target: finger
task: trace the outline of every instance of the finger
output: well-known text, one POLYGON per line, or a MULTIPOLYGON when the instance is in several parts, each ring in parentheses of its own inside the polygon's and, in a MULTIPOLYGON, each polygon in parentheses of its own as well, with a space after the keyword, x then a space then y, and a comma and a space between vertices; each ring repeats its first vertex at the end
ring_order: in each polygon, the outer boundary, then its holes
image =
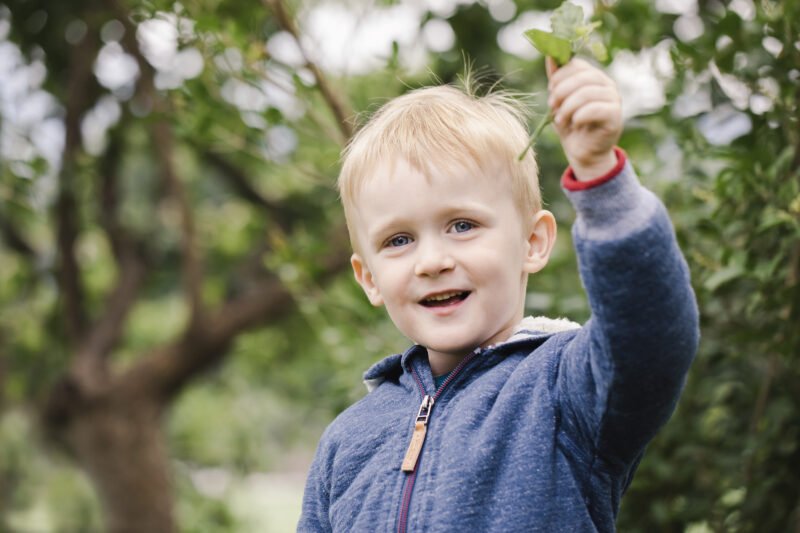
POLYGON ((599 101, 619 104, 619 98, 617 92, 611 87, 600 85, 584 85, 571 92, 561 103, 561 104, 553 109, 555 115, 559 115, 567 119, 580 107, 594 101, 599 101))
POLYGON ((571 94, 582 87, 591 86, 602 86, 615 88, 612 80, 604 76, 598 76, 598 72, 594 70, 582 70, 556 84, 551 89, 547 104, 552 108, 556 108, 571 94))
POLYGON ((548 89, 552 92, 559 90, 573 90, 577 84, 587 83, 607 85, 616 87, 616 82, 602 71, 587 64, 584 66, 577 65, 575 66, 569 65, 570 69, 565 71, 568 67, 562 67, 551 79, 548 84, 548 89), (566 89, 558 89, 563 86, 566 89))
POLYGON ((555 60, 551 56, 546 56, 545 59, 546 73, 549 79, 558 70, 558 66, 555 60))
POLYGON ((619 129, 621 124, 621 114, 619 106, 616 103, 597 101, 586 104, 581 107, 572 115, 571 122, 572 127, 579 128, 586 126, 599 124, 603 125, 611 130, 619 129))
POLYGON ((564 79, 582 70, 592 69, 599 70, 594 67, 584 60, 579 58, 574 58, 567 63, 567 64, 560 67, 551 75, 549 85, 554 86, 559 83, 564 79))
POLYGON ((572 115, 579 109, 588 104, 596 102, 603 102, 618 105, 618 103, 615 91, 606 86, 591 85, 582 87, 571 93, 563 102, 560 107, 554 109, 556 123, 563 126, 570 123, 572 119, 572 115))

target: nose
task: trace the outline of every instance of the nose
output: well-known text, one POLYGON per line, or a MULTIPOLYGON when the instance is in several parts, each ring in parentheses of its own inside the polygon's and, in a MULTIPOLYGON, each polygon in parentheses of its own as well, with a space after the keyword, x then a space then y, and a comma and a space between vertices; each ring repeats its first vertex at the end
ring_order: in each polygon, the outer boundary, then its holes
POLYGON ((415 275, 422 276, 436 277, 443 273, 454 269, 455 263, 453 257, 444 243, 432 240, 430 240, 417 248, 417 256, 415 266, 415 275))

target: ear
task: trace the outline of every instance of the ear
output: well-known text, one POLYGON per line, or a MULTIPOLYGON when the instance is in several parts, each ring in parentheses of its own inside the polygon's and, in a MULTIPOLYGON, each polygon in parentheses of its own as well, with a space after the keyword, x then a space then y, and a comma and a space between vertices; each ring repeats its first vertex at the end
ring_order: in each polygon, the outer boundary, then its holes
POLYGON ((547 264, 556 239, 556 224, 555 219, 551 212, 544 210, 540 210, 534 216, 534 221, 527 239, 528 248, 526 256, 524 260, 523 271, 530 274, 538 272, 547 264))
POLYGON ((355 279, 364 291, 371 304, 376 307, 383 305, 383 300, 375 283, 373 276, 366 263, 359 255, 354 253, 351 257, 351 264, 355 279))

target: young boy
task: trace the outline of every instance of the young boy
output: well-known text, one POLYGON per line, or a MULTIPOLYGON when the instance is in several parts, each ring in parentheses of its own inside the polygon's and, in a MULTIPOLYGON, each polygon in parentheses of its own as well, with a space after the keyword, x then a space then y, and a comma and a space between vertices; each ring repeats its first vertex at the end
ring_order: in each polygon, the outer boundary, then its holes
POLYGON ((517 161, 529 138, 511 100, 500 95, 478 98, 448 87, 423 89, 398 98, 384 106, 355 137, 346 151, 339 184, 353 247, 352 268, 372 305, 384 305, 396 326, 415 343, 406 353, 390 356, 365 372, 369 394, 341 414, 324 433, 308 478, 298 531, 375 532, 498 532, 613 531, 620 500, 648 442, 673 412, 698 340, 697 311, 686 268, 663 205, 639 183, 623 152, 615 147, 622 128, 620 100, 613 82, 601 71, 578 59, 557 70, 549 63, 550 106, 556 114, 556 128, 570 164, 561 182, 579 215, 572 229, 582 278, 593 314, 583 328, 566 320, 523 319, 527 277, 545 267, 556 236, 553 214, 541 209, 535 160, 532 153, 517 161))

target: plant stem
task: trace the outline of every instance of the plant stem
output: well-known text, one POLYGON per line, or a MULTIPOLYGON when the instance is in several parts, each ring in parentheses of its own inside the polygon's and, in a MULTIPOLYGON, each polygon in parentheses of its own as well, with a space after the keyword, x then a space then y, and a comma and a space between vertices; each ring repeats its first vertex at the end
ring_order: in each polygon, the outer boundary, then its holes
POLYGON ((554 116, 553 111, 549 110, 546 116, 543 117, 536 127, 531 136, 529 142, 519 156, 520 161, 524 158, 529 149, 533 147, 544 128, 548 125, 553 122, 554 116))

